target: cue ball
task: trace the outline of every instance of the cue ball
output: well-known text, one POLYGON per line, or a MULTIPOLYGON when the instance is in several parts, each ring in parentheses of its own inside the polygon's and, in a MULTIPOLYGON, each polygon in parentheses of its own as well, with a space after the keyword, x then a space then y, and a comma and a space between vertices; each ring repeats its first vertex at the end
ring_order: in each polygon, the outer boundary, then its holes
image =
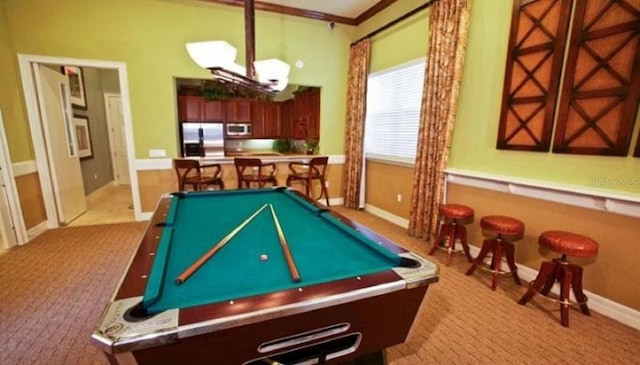
POLYGON ((268 260, 268 256, 266 254, 262 254, 261 256, 260 254, 260 259, 261 261, 265 261, 268 260))

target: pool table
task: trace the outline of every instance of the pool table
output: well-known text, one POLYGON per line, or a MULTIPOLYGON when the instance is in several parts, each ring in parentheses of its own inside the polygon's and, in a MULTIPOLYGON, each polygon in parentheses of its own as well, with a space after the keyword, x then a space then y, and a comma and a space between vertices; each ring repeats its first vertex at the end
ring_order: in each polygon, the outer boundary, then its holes
POLYGON ((438 268, 433 263, 396 245, 366 228, 312 201, 297 191, 283 188, 197 192, 178 192, 161 198, 145 233, 112 299, 108 304, 92 336, 92 342, 103 350, 112 364, 295 364, 334 363, 353 359, 405 341, 422 305, 428 286, 438 280, 438 268), (235 234, 183 282, 178 284, 176 279, 189 267, 235 230, 235 234), (299 281, 293 279, 294 268, 299 276, 299 281), (286 260, 288 250, 292 262, 286 260))

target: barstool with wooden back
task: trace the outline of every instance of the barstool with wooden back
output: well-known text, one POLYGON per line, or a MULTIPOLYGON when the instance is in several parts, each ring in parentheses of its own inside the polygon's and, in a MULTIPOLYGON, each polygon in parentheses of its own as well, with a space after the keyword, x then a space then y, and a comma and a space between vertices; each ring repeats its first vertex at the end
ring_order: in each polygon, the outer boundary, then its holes
POLYGON ((326 201, 326 205, 329 206, 329 199, 325 179, 325 173, 328 162, 328 156, 312 158, 308 163, 302 162, 293 162, 289 163, 290 174, 287 176, 286 185, 290 187, 293 182, 300 181, 305 185, 305 192, 307 196, 313 200, 319 200, 324 196, 326 201), (313 197, 313 189, 312 184, 315 179, 320 182, 320 193, 318 197, 313 197))
POLYGON ((221 175, 221 164, 200 164, 199 161, 192 159, 174 159, 173 163, 178 179, 178 186, 180 191, 184 191, 186 186, 191 186, 196 191, 206 190, 207 187, 212 186, 218 186, 220 190, 224 190, 224 184, 221 175))
POLYGON ((238 189, 247 188, 251 188, 251 184, 256 183, 258 188, 262 188, 267 184, 272 184, 272 186, 277 186, 276 171, 277 171, 275 163, 262 163, 261 159, 257 158, 235 158, 234 163, 237 175, 238 183, 238 189))
POLYGON ((539 236, 539 244, 561 254, 561 257, 542 263, 539 273, 535 280, 531 282, 527 293, 519 300, 519 304, 524 305, 538 292, 547 298, 554 284, 558 281, 560 288, 560 296, 558 300, 548 297, 560 304, 561 312, 561 324, 565 327, 569 327, 569 305, 578 304, 583 314, 590 315, 587 303, 587 298, 583 291, 582 282, 583 270, 581 266, 568 262, 567 256, 588 258, 597 255, 599 248, 598 243, 591 238, 570 232, 560 231, 546 231, 539 236), (577 303, 571 303, 569 293, 572 288, 577 303))

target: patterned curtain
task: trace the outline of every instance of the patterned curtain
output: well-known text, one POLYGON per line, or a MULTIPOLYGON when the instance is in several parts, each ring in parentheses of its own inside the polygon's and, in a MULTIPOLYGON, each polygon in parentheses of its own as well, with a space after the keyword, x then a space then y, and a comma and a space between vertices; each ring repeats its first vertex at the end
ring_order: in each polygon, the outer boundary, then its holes
POLYGON ((362 170, 363 168, 363 146, 365 117, 366 95, 366 87, 369 68, 370 49, 371 41, 367 38, 351 46, 350 55, 348 77, 347 108, 345 155, 345 160, 343 181, 344 191, 344 205, 348 208, 355 209, 359 209, 359 202, 362 170))
POLYGON ((471 0, 439 0, 430 9, 430 36, 419 130, 418 147, 414 174, 409 227, 409 234, 429 240, 435 236, 438 222, 437 208, 443 199, 444 170, 447 166, 452 135, 455 121, 468 33, 471 0))

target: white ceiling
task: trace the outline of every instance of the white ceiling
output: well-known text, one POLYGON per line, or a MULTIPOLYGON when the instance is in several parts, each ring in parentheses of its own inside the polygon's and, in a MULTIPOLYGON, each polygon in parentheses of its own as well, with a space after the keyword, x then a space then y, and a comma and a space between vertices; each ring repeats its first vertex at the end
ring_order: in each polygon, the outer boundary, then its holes
POLYGON ((380 0, 258 0, 262 2, 275 4, 290 7, 315 11, 351 18, 355 18, 376 4, 380 0))

